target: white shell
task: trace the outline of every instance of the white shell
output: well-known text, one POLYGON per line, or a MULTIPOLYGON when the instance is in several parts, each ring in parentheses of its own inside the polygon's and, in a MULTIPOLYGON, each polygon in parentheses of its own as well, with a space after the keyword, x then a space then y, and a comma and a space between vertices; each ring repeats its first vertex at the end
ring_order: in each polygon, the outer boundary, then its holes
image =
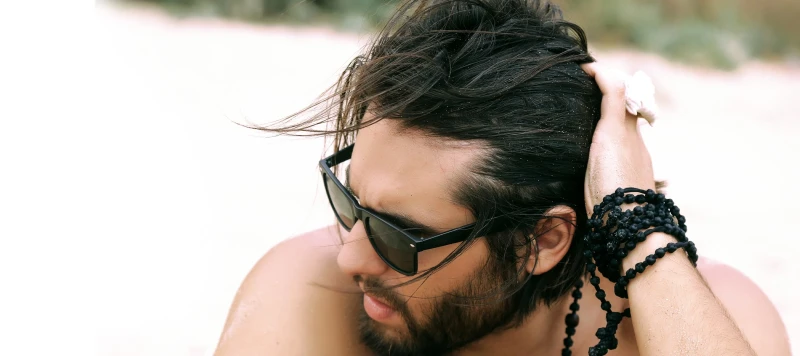
POLYGON ((655 89, 650 77, 641 71, 637 71, 634 75, 629 77, 625 80, 626 106, 626 110, 633 115, 644 118, 651 125, 656 121, 658 108, 655 99, 655 89))

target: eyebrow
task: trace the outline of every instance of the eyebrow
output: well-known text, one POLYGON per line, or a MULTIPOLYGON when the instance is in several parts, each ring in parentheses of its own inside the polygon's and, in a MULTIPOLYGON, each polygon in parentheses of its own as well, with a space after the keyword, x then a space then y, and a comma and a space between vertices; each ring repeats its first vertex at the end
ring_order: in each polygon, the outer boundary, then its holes
POLYGON ((399 227, 405 231, 409 231, 418 232, 428 237, 436 235, 440 233, 437 230, 430 226, 422 223, 406 215, 377 210, 363 205, 359 200, 357 195, 353 190, 350 184, 350 165, 348 165, 345 170, 345 180, 344 185, 349 192, 351 194, 355 197, 359 205, 376 213, 389 222, 399 227))

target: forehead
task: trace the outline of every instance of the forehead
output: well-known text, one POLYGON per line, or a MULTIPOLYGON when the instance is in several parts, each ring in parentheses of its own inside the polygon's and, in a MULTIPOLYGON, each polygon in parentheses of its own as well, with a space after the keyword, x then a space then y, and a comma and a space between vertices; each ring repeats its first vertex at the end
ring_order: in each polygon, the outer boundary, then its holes
POLYGON ((453 194, 479 157, 482 150, 479 144, 434 138, 420 133, 402 129, 395 120, 386 119, 359 130, 350 165, 350 186, 359 198, 362 204, 374 210, 404 215, 438 229, 445 230, 474 222, 470 210, 455 203, 453 194))

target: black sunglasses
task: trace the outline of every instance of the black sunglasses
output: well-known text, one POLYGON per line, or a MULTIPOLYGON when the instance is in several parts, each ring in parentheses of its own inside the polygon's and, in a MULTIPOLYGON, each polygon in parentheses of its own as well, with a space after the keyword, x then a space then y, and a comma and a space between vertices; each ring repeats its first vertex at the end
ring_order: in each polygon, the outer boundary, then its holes
POLYGON ((331 168, 350 159, 355 145, 351 145, 342 149, 335 154, 320 161, 319 165, 329 201, 341 225, 348 231, 352 229, 357 220, 361 220, 364 226, 370 242, 377 253, 391 268, 405 275, 410 276, 416 274, 418 267, 417 258, 418 252, 464 241, 473 233, 474 224, 470 224, 441 233, 434 236, 424 238, 411 234, 405 229, 400 228, 381 215, 359 205, 356 199, 344 185, 335 176, 331 168))

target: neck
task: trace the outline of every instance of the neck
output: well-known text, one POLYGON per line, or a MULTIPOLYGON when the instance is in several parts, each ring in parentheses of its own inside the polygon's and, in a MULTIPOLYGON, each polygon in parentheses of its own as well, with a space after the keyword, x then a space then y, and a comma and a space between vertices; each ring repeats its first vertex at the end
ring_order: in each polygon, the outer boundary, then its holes
MULTIPOLYGON (((560 354, 563 347, 563 340, 566 336, 565 316, 570 313, 569 306, 573 300, 570 292, 549 306, 541 304, 518 327, 499 330, 459 350, 455 355, 462 356, 470 356, 503 354, 526 355, 547 355, 560 354)), ((580 306, 579 315, 580 321, 575 334, 572 338, 575 344, 571 350, 586 349, 590 346, 596 344, 597 340, 594 334, 598 328, 605 325, 605 312, 599 307, 599 303, 595 297, 594 287, 589 284, 587 279, 582 289, 583 295, 579 302, 580 306)), ((613 283, 601 277, 601 287, 608 294, 607 298, 612 304, 615 310, 620 310, 627 307, 627 300, 620 299, 613 295, 613 283)))

